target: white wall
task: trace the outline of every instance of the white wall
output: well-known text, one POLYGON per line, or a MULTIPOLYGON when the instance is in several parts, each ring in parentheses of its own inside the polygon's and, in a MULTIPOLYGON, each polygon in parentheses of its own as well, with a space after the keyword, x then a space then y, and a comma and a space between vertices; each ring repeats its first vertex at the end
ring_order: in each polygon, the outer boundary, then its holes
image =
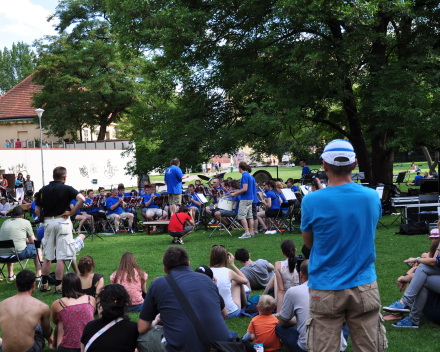
MULTIPOLYGON (((67 169, 67 179, 66 184, 72 186, 77 190, 90 188, 96 190, 101 186, 108 188, 112 185, 116 185, 121 182, 127 187, 137 186, 137 178, 126 174, 124 168, 129 160, 121 156, 122 150, 98 150, 64 149, 43 149, 44 167, 44 176, 46 185, 53 180, 52 175, 54 167, 63 166, 67 169), (96 185, 92 184, 92 179, 97 179, 98 183, 96 185)), ((0 152, 0 169, 8 174, 22 172, 25 178, 28 173, 34 182, 36 191, 42 187, 41 157, 41 153, 40 149, 2 149, 0 152)))

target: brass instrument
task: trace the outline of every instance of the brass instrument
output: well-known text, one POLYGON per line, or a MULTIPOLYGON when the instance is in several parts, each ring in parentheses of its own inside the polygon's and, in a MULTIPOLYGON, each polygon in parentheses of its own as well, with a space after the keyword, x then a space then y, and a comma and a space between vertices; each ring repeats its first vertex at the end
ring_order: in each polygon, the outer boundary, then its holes
POLYGON ((213 209, 217 209, 219 202, 219 198, 222 197, 222 198, 227 197, 226 193, 222 190, 218 190, 217 192, 218 196, 215 198, 217 198, 217 202, 214 206, 213 209))
POLYGON ((263 192, 257 192, 257 197, 261 205, 260 206, 263 211, 269 210, 268 209, 268 208, 264 201, 265 201, 266 198, 263 192))

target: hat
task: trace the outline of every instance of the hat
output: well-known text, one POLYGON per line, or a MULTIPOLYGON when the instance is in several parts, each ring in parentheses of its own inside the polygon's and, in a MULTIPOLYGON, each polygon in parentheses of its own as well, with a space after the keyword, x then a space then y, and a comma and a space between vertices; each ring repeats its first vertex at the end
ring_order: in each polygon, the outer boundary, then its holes
POLYGON ((345 140, 338 139, 330 142, 326 145, 322 154, 321 157, 327 164, 338 166, 344 166, 349 165, 354 163, 356 159, 356 155, 353 147, 351 143, 345 140), (336 161, 335 159, 340 157, 347 158, 349 161, 336 161))
POLYGON ((430 235, 429 238, 438 238, 439 236, 439 229, 437 228, 435 228, 430 231, 430 235))
POLYGON ((1 196, 0 201, 4 200, 8 200, 4 197, 2 197, 1 196))
POLYGON ((195 271, 195 272, 202 273, 206 275, 212 279, 213 279, 213 274, 212 269, 205 265, 200 265, 195 271))

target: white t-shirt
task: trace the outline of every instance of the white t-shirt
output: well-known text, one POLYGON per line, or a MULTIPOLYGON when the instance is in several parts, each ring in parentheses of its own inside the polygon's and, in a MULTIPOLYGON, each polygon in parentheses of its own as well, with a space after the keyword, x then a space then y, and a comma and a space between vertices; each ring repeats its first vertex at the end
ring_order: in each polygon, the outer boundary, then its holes
POLYGON ((217 268, 211 267, 214 276, 217 280, 217 285, 219 292, 223 299, 228 312, 228 314, 235 312, 239 307, 235 303, 232 298, 231 289, 231 281, 229 278, 229 269, 224 267, 222 268, 217 268))

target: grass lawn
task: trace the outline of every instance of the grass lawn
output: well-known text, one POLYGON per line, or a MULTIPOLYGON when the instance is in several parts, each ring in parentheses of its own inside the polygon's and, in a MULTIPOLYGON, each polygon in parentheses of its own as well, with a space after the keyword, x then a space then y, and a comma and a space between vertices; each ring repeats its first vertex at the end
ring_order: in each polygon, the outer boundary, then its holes
MULTIPOLYGON (((130 235, 104 236, 102 241, 96 238, 92 243, 91 239, 86 240, 85 247, 78 255, 78 259, 83 255, 91 255, 96 261, 96 271, 104 275, 105 283, 110 283, 109 277, 117 268, 121 255, 127 251, 133 252, 139 264, 149 274, 147 287, 155 277, 163 275, 162 257, 165 249, 171 245, 171 237, 167 235, 153 235, 147 236, 141 233, 130 235)), ((409 257, 415 257, 429 250, 430 243, 426 236, 403 236, 393 234, 399 230, 398 221, 388 229, 381 227, 376 231, 376 244, 377 256, 376 265, 382 305, 388 305, 401 297, 396 282, 397 277, 405 273, 408 268, 402 261, 409 257)), ((291 239, 300 250, 303 244, 302 236, 299 232, 271 235, 262 234, 247 240, 240 240, 236 238, 242 233, 234 230, 232 239, 228 234, 222 235, 217 232, 209 239, 210 232, 200 230, 186 237, 184 247, 188 252, 191 263, 193 269, 202 264, 209 265, 209 254, 213 244, 224 244, 229 252, 234 253, 237 248, 244 247, 248 249, 253 259, 264 258, 272 263, 283 259, 280 248, 280 243, 285 239, 291 239)), ((438 345, 438 339, 440 328, 422 316, 421 325, 418 330, 408 329, 401 330, 393 328, 389 322, 385 323, 389 345, 389 351, 434 351, 438 345)), ((240 336, 244 335, 251 318, 238 318, 226 321, 229 329, 237 332, 240 336)), ((17 293, 15 285, 2 281, 0 285, 0 301, 17 293)), ((286 179, 290 177, 298 177, 302 169, 296 168, 280 168, 280 177, 286 179)), ((50 305, 57 298, 51 293, 40 294, 36 292, 33 296, 50 305)), ((388 226, 396 217, 386 215, 381 221, 388 226)), ((131 313, 131 320, 137 321, 139 313, 131 313)), ((409 163, 403 167, 396 169, 396 171, 409 169, 409 163)), ((28 265, 28 269, 35 270, 31 260, 28 265)), ((239 177, 238 172, 230 177, 239 177)), ((254 291, 260 295, 263 291, 254 291)), ((15 265, 16 273, 19 265, 15 265)), ((349 344, 348 352, 352 350, 349 344)), ((425 162, 423 169, 427 169, 425 162)))

